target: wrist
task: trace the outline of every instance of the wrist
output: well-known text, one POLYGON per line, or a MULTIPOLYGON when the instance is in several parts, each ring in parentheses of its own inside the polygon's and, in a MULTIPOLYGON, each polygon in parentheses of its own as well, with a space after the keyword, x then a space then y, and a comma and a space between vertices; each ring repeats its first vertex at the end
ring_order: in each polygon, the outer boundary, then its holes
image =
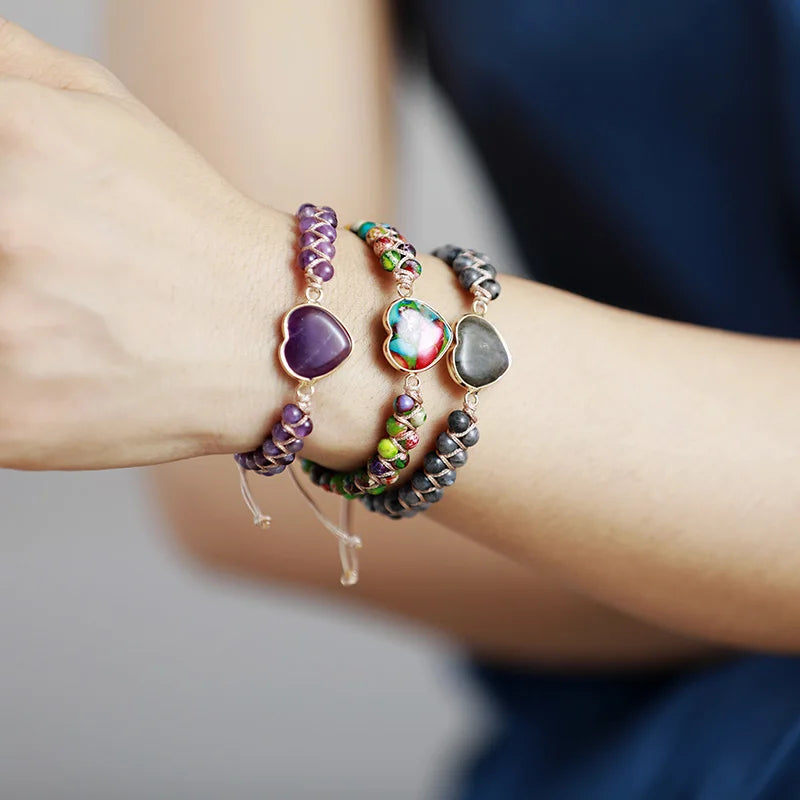
POLYGON ((293 382, 281 369, 277 356, 280 337, 280 322, 285 312, 297 302, 302 290, 302 275, 294 268, 295 236, 294 220, 290 215, 247 201, 232 230, 225 235, 216 260, 216 285, 221 288, 217 312, 208 322, 209 344, 207 361, 204 367, 210 377, 206 398, 203 404, 203 440, 200 454, 232 453, 252 449, 261 443, 277 408, 292 391, 293 382))

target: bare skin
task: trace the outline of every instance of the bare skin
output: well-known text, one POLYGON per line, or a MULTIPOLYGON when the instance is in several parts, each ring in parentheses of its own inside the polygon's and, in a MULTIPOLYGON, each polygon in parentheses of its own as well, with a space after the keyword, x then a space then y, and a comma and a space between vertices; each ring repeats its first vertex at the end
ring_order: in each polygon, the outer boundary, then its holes
MULTIPOLYGON (((552 663, 641 663, 708 656, 721 645, 796 651, 800 646, 800 584, 794 539, 800 517, 800 343, 720 333, 622 312, 510 277, 492 315, 516 356, 502 389, 481 398, 481 442, 455 486, 429 516, 450 531, 415 522, 369 533, 362 598, 444 629, 484 652, 552 663), (508 429, 513 426, 517 470, 507 470, 508 429), (429 539, 438 557, 420 561, 429 539)), ((7 24, 0 38, 0 73, 23 79, 2 81, 5 116, 0 146, 0 243, 3 253, 2 297, 16 298, 0 316, 2 343, 0 464, 21 469, 96 468, 155 463, 250 448, 263 439, 266 418, 291 387, 275 361, 275 321, 296 297, 291 218, 244 197, 98 67, 53 50, 7 24)), ((264 30, 258 48, 242 48, 242 61, 256 77, 249 85, 241 74, 220 84, 261 98, 265 115, 248 155, 233 151, 241 123, 220 114, 212 134, 198 126, 196 138, 230 179, 272 204, 290 206, 279 187, 294 186, 300 200, 321 195, 345 215, 356 214, 367 196, 382 215, 385 186, 373 186, 385 144, 348 164, 346 184, 325 186, 320 178, 331 156, 300 139, 306 166, 295 176, 293 160, 278 148, 280 134, 296 141, 305 127, 284 128, 292 48, 270 48, 266 37, 291 30, 290 22, 254 3, 238 26, 264 30)), ((391 295, 390 281, 364 279, 375 269, 362 243, 342 235, 328 303, 345 318, 359 346, 354 358, 320 390, 308 455, 333 466, 358 464, 370 451, 397 379, 372 346, 375 315, 391 295)), ((168 511, 195 552, 230 569, 320 585, 320 534, 263 538, 236 507, 234 472, 227 470, 229 503, 220 500, 223 459, 167 465, 156 470, 168 511)), ((180 73, 169 71, 165 54, 202 15, 197 4, 137 4, 137 20, 154 52, 162 52, 161 83, 180 95, 180 73)), ((426 259, 423 296, 452 318, 464 308, 464 299, 441 263, 426 259)), ((441 419, 459 397, 445 375, 430 375, 424 390, 431 420, 441 419)), ((353 40, 337 76, 362 77, 361 37, 353 40)), ((380 108, 380 81, 363 88, 376 102, 344 116, 374 131, 368 109, 380 108)), ((309 47, 302 53, 307 68, 332 71, 334 53, 309 47)), ((355 31, 369 31, 372 4, 354 4, 348 19, 355 31)), ((159 110, 156 87, 130 71, 128 83, 159 110)), ((205 31, 229 41, 238 19, 226 9, 226 29, 205 31)), ((178 130, 193 139, 190 106, 178 130)), ((436 430, 430 425, 417 452, 424 452, 436 430)), ((331 30, 321 7, 314 23, 331 30)), ((124 73, 124 41, 114 47, 124 73)), ((194 85, 213 86, 194 71, 194 85)))

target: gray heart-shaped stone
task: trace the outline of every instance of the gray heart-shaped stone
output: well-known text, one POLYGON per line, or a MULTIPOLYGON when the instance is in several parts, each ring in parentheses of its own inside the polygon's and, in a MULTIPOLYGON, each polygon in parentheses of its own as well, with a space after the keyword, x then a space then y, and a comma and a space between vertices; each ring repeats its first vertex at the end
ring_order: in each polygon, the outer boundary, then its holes
POLYGON ((511 359, 508 348, 496 328, 482 317, 475 314, 468 314, 459 319, 455 327, 455 346, 450 354, 449 363, 450 373, 456 382, 469 389, 478 390, 497 382, 510 367, 511 359))

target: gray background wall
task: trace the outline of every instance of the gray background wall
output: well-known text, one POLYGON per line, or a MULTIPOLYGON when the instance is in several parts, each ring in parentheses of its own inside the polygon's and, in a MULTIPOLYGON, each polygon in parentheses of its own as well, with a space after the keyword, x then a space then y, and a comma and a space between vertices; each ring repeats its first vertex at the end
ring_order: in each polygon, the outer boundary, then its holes
MULTIPOLYGON (((240 798, 335 798, 396 800, 439 796, 466 743, 483 728, 481 706, 459 675, 456 655, 444 643, 413 628, 349 610, 335 609, 289 593, 239 584, 191 569, 172 548, 134 469, 99 474, 0 472, 0 799, 5 800, 240 798)), ((436 97, 420 79, 408 79, 402 98, 402 223, 425 248, 450 240, 474 243, 508 265, 512 257, 502 246, 490 195, 436 97)), ((102 2, 86 0, 0 0, 0 13, 62 47, 101 57, 102 2)))

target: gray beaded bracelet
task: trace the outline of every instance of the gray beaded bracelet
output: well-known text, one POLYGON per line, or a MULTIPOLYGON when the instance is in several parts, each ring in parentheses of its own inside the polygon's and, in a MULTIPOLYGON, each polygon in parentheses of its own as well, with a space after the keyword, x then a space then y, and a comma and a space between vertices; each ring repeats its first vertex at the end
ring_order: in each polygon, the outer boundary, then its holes
POLYGON ((479 438, 476 409, 480 390, 498 381, 510 367, 511 359, 507 346, 497 330, 484 318, 490 302, 500 295, 500 286, 496 279, 496 270, 484 254, 450 245, 436 249, 433 254, 447 263, 453 270, 462 286, 473 295, 472 311, 462 316, 454 327, 455 345, 449 353, 448 367, 453 380, 467 390, 462 407, 449 413, 447 429, 437 436, 435 449, 425 455, 423 467, 414 473, 410 482, 398 487, 391 487, 381 494, 367 495, 360 499, 366 508, 394 519, 411 517, 441 499, 444 489, 456 481, 456 471, 467 462, 467 449, 476 444, 479 438))

